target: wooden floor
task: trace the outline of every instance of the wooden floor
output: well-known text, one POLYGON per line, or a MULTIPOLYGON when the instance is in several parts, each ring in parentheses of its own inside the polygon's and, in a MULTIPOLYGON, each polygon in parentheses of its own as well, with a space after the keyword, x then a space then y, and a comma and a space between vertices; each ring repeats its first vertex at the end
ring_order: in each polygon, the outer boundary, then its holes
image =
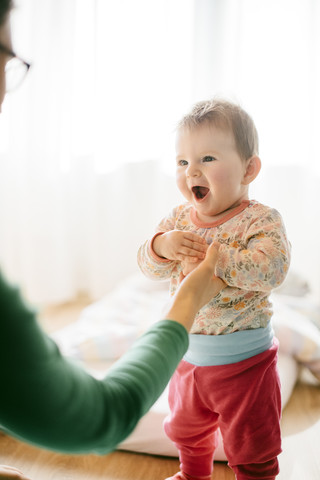
MULTIPOLYGON (((179 468, 179 463, 177 459, 160 457, 124 452, 116 452, 102 457, 91 455, 82 456, 63 455, 46 451, 23 443, 0 433, 0 464, 10 465, 19 468, 33 480, 94 480, 98 479, 113 480, 162 480, 175 473, 179 468)), ((320 480, 320 387, 312 384, 299 381, 296 386, 293 394, 283 413, 282 425, 283 441, 283 452, 280 456, 280 465, 281 471, 277 479, 282 480, 320 480)), ((75 320, 79 311, 89 302, 86 298, 76 303, 53 308, 46 311, 42 319, 43 327, 49 331, 53 331, 75 320)), ((211 479, 216 480, 234 480, 234 475, 225 463, 217 463, 211 479)))

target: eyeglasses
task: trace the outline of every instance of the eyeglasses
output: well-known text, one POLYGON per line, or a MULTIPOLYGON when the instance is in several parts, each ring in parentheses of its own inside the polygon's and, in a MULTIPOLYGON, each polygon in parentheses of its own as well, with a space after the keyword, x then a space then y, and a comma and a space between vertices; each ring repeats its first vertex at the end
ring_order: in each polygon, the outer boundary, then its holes
POLYGON ((5 67, 6 87, 6 91, 7 93, 12 91, 19 87, 25 78, 31 66, 31 65, 19 57, 11 50, 5 46, 0 43, 0 50, 6 54, 11 58, 7 62, 5 67))

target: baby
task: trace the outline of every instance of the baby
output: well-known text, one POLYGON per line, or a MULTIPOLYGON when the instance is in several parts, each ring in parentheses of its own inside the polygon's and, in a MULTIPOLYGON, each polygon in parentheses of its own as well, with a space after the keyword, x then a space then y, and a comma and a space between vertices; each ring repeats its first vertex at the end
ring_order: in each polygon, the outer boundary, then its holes
POLYGON ((282 219, 278 211, 249 198, 249 185, 259 174, 261 163, 258 153, 258 135, 252 119, 240 106, 227 101, 214 99, 196 104, 190 113, 183 117, 177 128, 176 149, 177 185, 187 202, 175 208, 157 227, 156 234, 139 249, 138 260, 141 270, 149 277, 156 279, 171 279, 170 293, 174 294, 181 280, 204 258, 208 245, 213 242, 219 251, 215 274, 223 280, 225 288, 197 313, 189 338, 189 349, 170 382, 169 397, 170 415, 165 422, 165 432, 179 449, 180 469, 170 480, 212 479, 214 453, 217 443, 217 429, 220 428, 228 461, 238 480, 260 479, 274 480, 279 471, 277 455, 281 452, 280 420, 281 404, 277 360, 278 345, 271 326, 272 306, 268 300, 271 290, 283 283, 289 266, 290 247, 282 219))

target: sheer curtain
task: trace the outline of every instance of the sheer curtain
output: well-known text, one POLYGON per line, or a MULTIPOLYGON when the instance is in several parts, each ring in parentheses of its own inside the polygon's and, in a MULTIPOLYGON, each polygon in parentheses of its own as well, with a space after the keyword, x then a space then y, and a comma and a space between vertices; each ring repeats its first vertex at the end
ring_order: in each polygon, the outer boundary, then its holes
POLYGON ((136 251, 140 243, 151 234, 156 223, 180 198, 176 190, 173 173, 173 133, 175 121, 196 101, 218 94, 240 101, 255 119, 260 135, 263 170, 252 191, 252 196, 276 207, 283 213, 293 246, 293 267, 311 282, 316 293, 320 293, 320 258, 317 246, 319 231, 319 169, 317 142, 319 119, 319 3, 314 0, 145 0, 67 0, 19 0, 13 15, 14 48, 33 65, 24 85, 6 100, 0 122, 0 263, 7 274, 19 282, 30 301, 43 303, 69 300, 81 289, 97 299, 123 278, 136 270, 136 251))
POLYGON ((319 89, 320 77, 320 2, 316 0, 214 0, 201 0, 196 7, 196 51, 195 70, 202 73, 195 76, 195 98, 206 98, 216 94, 226 95, 242 104, 252 115, 256 123, 260 138, 260 152, 263 166, 261 174, 251 187, 252 196, 276 208, 283 214, 292 246, 292 269, 308 280, 316 296, 320 298, 320 256, 318 246, 320 231, 320 191, 319 187, 320 167, 319 157, 320 97, 319 89))
POLYGON ((179 111, 190 101, 190 81, 182 84, 178 74, 180 66, 191 80, 190 46, 192 42, 193 3, 188 0, 172 1, 124 0, 119 1, 91 0, 18 0, 13 15, 13 41, 16 51, 32 63, 30 74, 25 83, 18 91, 7 97, 1 120, 0 173, 0 261, 8 276, 19 283, 30 301, 43 303, 69 300, 80 290, 85 290, 94 298, 101 296, 125 276, 137 270, 136 253, 139 245, 152 230, 155 223, 175 201, 174 180, 162 172, 158 162, 166 150, 166 131, 170 135, 179 111), (175 35, 177 17, 187 34, 183 37, 175 35), (170 192, 163 199, 163 193, 169 188, 170 192), (175 62, 179 54, 179 67, 175 62))

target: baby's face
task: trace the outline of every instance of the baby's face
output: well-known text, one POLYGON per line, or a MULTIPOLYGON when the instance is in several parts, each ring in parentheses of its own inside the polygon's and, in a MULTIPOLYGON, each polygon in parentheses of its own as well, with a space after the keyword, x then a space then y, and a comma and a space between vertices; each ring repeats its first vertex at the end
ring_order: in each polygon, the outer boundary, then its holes
POLYGON ((178 187, 183 195, 196 209, 199 220, 209 223, 216 220, 220 215, 235 207, 248 198, 248 186, 243 182, 246 170, 247 162, 241 159, 236 149, 234 138, 230 131, 221 129, 209 124, 204 124, 191 129, 183 129, 178 132, 176 142, 177 164, 176 177, 178 187))

